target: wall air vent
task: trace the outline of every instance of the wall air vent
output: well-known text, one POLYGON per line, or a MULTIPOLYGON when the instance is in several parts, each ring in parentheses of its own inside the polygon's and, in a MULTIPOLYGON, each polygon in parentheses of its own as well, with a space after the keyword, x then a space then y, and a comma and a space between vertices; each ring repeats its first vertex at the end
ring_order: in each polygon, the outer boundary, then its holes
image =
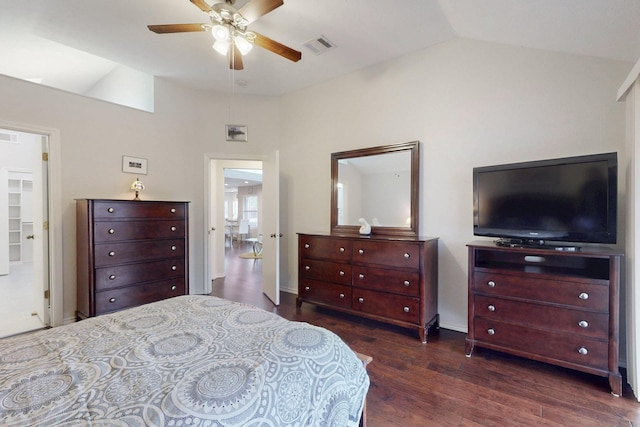
POLYGON ((327 39, 323 34, 318 37, 310 40, 303 44, 305 47, 317 55, 319 55, 335 48, 337 46, 327 39))
POLYGON ((4 130, 0 130, 0 142, 13 143, 18 143, 19 141, 18 134, 16 133, 9 132, 4 130))

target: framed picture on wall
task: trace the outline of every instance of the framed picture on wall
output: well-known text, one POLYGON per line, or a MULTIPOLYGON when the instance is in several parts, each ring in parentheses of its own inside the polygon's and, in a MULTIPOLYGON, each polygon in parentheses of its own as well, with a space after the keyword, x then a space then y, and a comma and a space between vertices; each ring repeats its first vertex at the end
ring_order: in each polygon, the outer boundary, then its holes
POLYGON ((122 172, 129 173, 141 175, 147 175, 147 159, 128 156, 122 156, 122 172))
POLYGON ((232 141, 247 142, 247 125, 226 125, 226 141, 232 141))

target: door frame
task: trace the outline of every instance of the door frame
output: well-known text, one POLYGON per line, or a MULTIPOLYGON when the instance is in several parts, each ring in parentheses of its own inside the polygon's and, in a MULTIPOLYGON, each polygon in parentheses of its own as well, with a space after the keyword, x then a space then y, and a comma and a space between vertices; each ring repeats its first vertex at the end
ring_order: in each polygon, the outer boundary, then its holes
POLYGON ((0 119, 0 128, 21 132, 43 135, 48 138, 48 190, 49 252, 48 259, 49 263, 48 270, 49 285, 50 327, 60 326, 64 324, 63 313, 63 300, 64 296, 62 230, 61 163, 60 131, 56 129, 43 127, 36 125, 4 121, 0 119))

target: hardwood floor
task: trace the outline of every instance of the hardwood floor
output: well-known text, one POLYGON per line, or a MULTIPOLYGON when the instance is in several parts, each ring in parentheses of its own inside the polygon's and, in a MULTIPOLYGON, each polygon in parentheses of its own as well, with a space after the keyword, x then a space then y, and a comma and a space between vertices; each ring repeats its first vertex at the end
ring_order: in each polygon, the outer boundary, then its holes
POLYGON ((277 313, 287 319, 306 322, 327 328, 338 335, 355 350, 373 357, 373 361, 368 367, 371 383, 368 395, 368 427, 387 426, 419 427, 432 426, 608 426, 640 426, 640 406, 624 379, 623 396, 618 398, 610 394, 607 379, 484 349, 476 349, 471 359, 464 356, 464 342, 465 334, 444 329, 432 331, 427 345, 421 344, 416 331, 396 327, 305 304, 298 311, 295 306, 295 294, 281 293, 281 306, 275 307, 261 292, 261 261, 241 259, 237 255, 244 250, 234 249, 227 252, 227 278, 215 280, 212 295, 252 304, 277 313))

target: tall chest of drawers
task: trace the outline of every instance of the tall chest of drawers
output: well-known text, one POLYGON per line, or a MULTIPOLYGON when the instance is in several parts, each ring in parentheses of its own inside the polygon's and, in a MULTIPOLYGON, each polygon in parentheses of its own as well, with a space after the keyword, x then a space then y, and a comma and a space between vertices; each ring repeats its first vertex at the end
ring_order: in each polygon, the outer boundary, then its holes
POLYGON ((468 335, 466 341, 466 354, 470 357, 475 346, 489 348, 609 378, 612 395, 621 395, 621 376, 618 368, 619 318, 619 279, 621 254, 608 250, 587 249, 567 252, 550 249, 509 248, 497 247, 491 242, 474 242, 469 245, 468 320, 468 335))
POLYGON ((78 199, 76 203, 77 241, 77 317, 81 319, 95 316, 188 293, 188 202, 179 202, 78 199))
POLYGON ((298 308, 304 302, 326 307, 368 318, 418 330, 421 341, 426 343, 429 327, 438 325, 437 300, 438 291, 437 280, 438 250, 436 238, 420 239, 348 236, 332 236, 312 234, 299 234, 299 252, 298 308))

